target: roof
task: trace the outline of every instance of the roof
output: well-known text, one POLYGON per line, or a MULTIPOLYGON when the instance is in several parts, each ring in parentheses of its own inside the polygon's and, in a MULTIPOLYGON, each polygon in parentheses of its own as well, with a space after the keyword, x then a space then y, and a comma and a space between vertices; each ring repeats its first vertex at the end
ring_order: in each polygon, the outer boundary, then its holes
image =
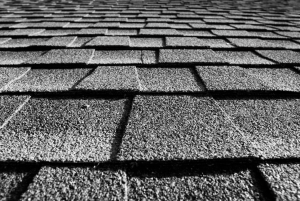
POLYGON ((196 1, 192 0, 174 1, 89 0, 83 1, 12 1, 0 1, 0 190, 0 200, 230 200, 300 200, 300 182, 299 172, 300 160, 300 47, 300 20, 299 3, 295 1, 250 0, 232 1, 196 1))

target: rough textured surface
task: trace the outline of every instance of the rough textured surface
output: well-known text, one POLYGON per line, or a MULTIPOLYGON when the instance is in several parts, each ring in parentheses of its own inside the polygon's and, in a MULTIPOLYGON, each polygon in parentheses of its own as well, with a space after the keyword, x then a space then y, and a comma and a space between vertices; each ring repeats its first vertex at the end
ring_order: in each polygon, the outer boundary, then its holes
POLYGON ((12 39, 0 45, 1 48, 17 48, 26 47, 39 46, 45 42, 46 41, 50 39, 48 38, 20 38, 22 39, 16 38, 18 39, 12 39))
POLYGON ((229 48, 234 47, 222 39, 200 39, 196 37, 166 37, 166 46, 175 47, 201 47, 220 48, 229 48))
POLYGON ((120 37, 122 36, 117 37, 103 36, 98 36, 86 44, 85 46, 129 46, 129 37, 120 37))
POLYGON ((106 161, 110 159, 112 144, 123 113, 125 99, 116 100, 106 99, 85 99, 81 98, 75 99, 59 99, 37 98, 30 100, 16 116, 0 131, 2 144, 0 160, 27 161, 70 161, 93 162, 106 161))
POLYGON ((220 58, 218 54, 213 51, 209 49, 208 50, 192 49, 161 49, 159 52, 159 62, 162 63, 224 63, 224 60, 220 58))
POLYGON ((34 179, 33 183, 30 184, 27 192, 21 196, 21 200, 124 200, 125 196, 125 191, 126 175, 121 171, 112 171, 93 168, 65 167, 48 167, 46 166, 41 169, 34 179))
POLYGON ((220 106, 229 116, 232 120, 247 137, 247 141, 251 143, 251 146, 255 148, 255 156, 266 158, 280 158, 297 157, 300 153, 300 144, 298 136, 300 128, 299 122, 300 114, 299 110, 300 104, 300 99, 255 99, 237 100, 228 100, 219 100, 217 101, 220 106))
POLYGON ((15 81, 5 88, 5 91, 15 91, 22 92, 31 91, 35 92, 56 91, 65 91, 69 90, 79 81, 86 76, 91 69, 33 69, 21 78, 15 81))
POLYGON ((275 193, 277 200, 299 200, 300 198, 300 180, 299 173, 300 165, 298 164, 263 164, 258 167, 263 174, 268 183, 270 184, 271 188, 275 193))
POLYGON ((140 64, 142 63, 141 56, 141 51, 135 50, 115 50, 117 51, 112 50, 110 51, 95 51, 93 58, 90 60, 89 64, 140 64))
POLYGON ((0 56, 1 54, 0 61, 0 65, 16 65, 24 63, 27 63, 30 59, 34 60, 45 52, 41 51, 28 51, 24 52, 10 51, 0 51, 0 56))
POLYGON ((121 160, 172 160, 195 159, 230 158, 241 157, 245 157, 249 155, 249 143, 244 141, 245 136, 234 128, 234 127, 221 111, 211 98, 184 96, 137 96, 134 101, 133 107, 122 143, 119 158, 121 160))
POLYGON ((16 68, 10 67, 1 67, 0 70, 0 91, 8 84, 9 84, 16 79, 17 79, 25 75, 30 69, 29 67, 20 67, 16 68))
POLYGON ((226 61, 231 64, 235 64, 240 65, 244 64, 245 65, 267 65, 274 64, 273 62, 260 57, 256 55, 249 51, 216 51, 216 53, 226 61))
POLYGON ((262 55, 279 63, 281 63, 286 64, 284 63, 291 64, 289 63, 295 64, 293 63, 299 64, 300 62, 300 53, 298 52, 293 51, 289 50, 257 50, 258 53, 262 55))
POLYGON ((49 51, 43 55, 37 58, 29 60, 25 63, 32 64, 83 64, 88 62, 94 51, 93 49, 54 49, 49 51))
POLYGON ((253 39, 245 39, 229 38, 228 40, 235 45, 239 47, 250 48, 278 48, 295 49, 299 49, 300 47, 300 45, 291 41, 285 40, 271 40, 253 39))
POLYGON ((191 69, 185 68, 138 68, 137 70, 141 85, 141 90, 148 92, 182 92, 203 91, 204 87, 198 84, 197 81, 192 72, 191 69))
POLYGON ((139 82, 136 71, 136 67, 134 66, 101 66, 94 70, 95 71, 76 86, 76 89, 87 90, 115 90, 130 91, 134 91, 139 90, 139 82))
POLYGON ((161 38, 132 38, 131 36, 130 41, 130 46, 133 47, 163 47, 163 39, 161 38))
POLYGON ((129 200, 138 200, 142 199, 149 200, 217 200, 226 200, 230 199, 235 200, 260 200, 261 198, 258 191, 255 187, 249 171, 244 171, 240 172, 228 172, 221 174, 208 174, 190 175, 163 177, 158 177, 154 175, 150 175, 144 174, 139 177, 134 177, 129 179, 129 189, 128 196, 129 200))

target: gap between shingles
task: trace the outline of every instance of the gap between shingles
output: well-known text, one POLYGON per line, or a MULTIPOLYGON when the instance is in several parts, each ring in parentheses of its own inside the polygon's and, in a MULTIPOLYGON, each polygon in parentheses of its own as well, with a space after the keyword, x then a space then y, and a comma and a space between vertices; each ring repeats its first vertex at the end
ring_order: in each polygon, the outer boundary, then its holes
POLYGON ((70 90, 72 90, 76 89, 76 88, 81 82, 94 73, 94 71, 98 68, 96 67, 97 68, 92 68, 87 74, 80 79, 72 86, 70 90))
POLYGON ((28 97, 14 112, 8 117, 0 127, 0 129, 4 128, 13 117, 20 111, 31 98, 32 97, 28 97))
POLYGON ((1 88, 0 87, 0 92, 4 91, 5 90, 9 87, 9 85, 16 81, 20 79, 28 73, 31 69, 29 66, 28 69, 22 74, 17 77, 16 77, 10 81, 5 85, 1 88))

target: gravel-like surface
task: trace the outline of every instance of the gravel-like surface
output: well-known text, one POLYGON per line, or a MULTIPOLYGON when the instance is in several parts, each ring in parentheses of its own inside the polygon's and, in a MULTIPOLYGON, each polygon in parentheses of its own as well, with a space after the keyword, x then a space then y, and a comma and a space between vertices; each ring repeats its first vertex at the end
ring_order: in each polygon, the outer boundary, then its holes
POLYGON ((260 57, 256 55, 249 51, 216 51, 216 53, 226 61, 230 63, 230 64, 245 65, 267 65, 274 64, 274 63, 270 61, 260 57))
POLYGON ((43 51, 24 51, 20 52, 14 51, 0 51, 0 56, 1 54, 0 61, 0 65, 16 65, 28 62, 28 60, 34 60, 42 54, 45 52, 43 51))
POLYGON ((142 64, 141 51, 137 50, 113 50, 109 51, 103 50, 104 51, 100 50, 99 51, 95 51, 93 58, 90 60, 89 64, 142 64))
POLYGON ((229 48, 234 47, 222 39, 202 39, 195 37, 166 37, 166 46, 171 47, 199 47, 218 48, 229 48))
POLYGON ((258 53, 279 63, 283 63, 291 64, 295 63, 299 64, 300 62, 300 53, 298 52, 293 51, 289 50, 257 50, 258 53))
POLYGON ((126 176, 124 172, 120 171, 113 171, 90 168, 68 167, 48 167, 46 166, 41 169, 39 173, 35 177, 33 183, 30 184, 27 191, 22 195, 21 200, 125 200, 125 192, 126 176))
POLYGON ((163 39, 161 38, 136 38, 130 37, 130 46, 133 47, 163 47, 163 39))
POLYGON ((11 160, 16 161, 56 161, 89 162, 95 162, 106 161, 110 159, 112 146, 120 120, 123 114, 125 99, 116 100, 106 99, 60 99, 36 98, 29 101, 4 128, 0 131, 2 147, 0 150, 0 160, 3 161, 11 160))
POLYGON ((3 87, 4 87, 11 82, 16 79, 17 79, 22 76, 26 74, 30 69, 29 67, 21 67, 17 68, 9 67, 1 67, 0 70, 0 91, 2 91, 3 87))
POLYGON ((129 37, 123 36, 98 36, 86 44, 85 46, 118 46, 129 46, 129 37))
POLYGON ((247 157, 249 154, 249 142, 245 142, 243 134, 237 131, 228 119, 224 115, 211 98, 187 96, 137 96, 134 101, 133 107, 122 143, 119 158, 121 160, 172 160, 195 159, 231 158, 242 157, 247 157))

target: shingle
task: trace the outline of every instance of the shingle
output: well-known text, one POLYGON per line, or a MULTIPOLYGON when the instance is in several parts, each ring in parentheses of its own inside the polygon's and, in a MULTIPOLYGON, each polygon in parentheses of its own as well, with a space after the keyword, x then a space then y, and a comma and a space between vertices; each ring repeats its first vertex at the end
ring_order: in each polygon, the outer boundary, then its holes
POLYGON ((205 50, 197 49, 161 49, 159 53, 159 62, 162 63, 224 63, 224 59, 221 59, 218 54, 213 51, 209 49, 205 50))
POLYGON ((284 36, 282 36, 269 31, 250 31, 248 32, 250 35, 251 36, 262 38, 275 38, 273 39, 277 38, 275 39, 280 38, 287 38, 284 36))
POLYGON ((300 53, 294 51, 288 50, 257 50, 257 52, 265 57, 266 57, 275 61, 279 63, 288 64, 300 63, 300 53))
POLYGON ((164 35, 162 36, 169 35, 183 35, 181 34, 176 30, 174 29, 140 29, 140 33, 138 34, 143 35, 164 35))
POLYGON ((114 50, 108 51, 102 50, 104 51, 95 51, 94 55, 90 61, 89 64, 140 64, 142 63, 141 56, 141 51, 135 50, 114 50))
POLYGON ((300 38, 300 33, 299 32, 285 31, 277 31, 275 32, 281 35, 293 38, 300 38))
POLYGON ((177 30, 178 32, 184 36, 195 36, 208 37, 212 37, 215 36, 208 31, 191 30, 177 30))
POLYGON ((102 29, 96 28, 90 29, 84 28, 86 29, 81 29, 80 31, 76 32, 76 35, 105 35, 107 33, 107 29, 104 29, 100 28, 102 29))
POLYGON ((126 91, 138 91, 139 89, 139 83, 136 71, 136 67, 134 66, 99 66, 92 74, 87 77, 76 86, 76 89, 89 90, 111 91, 112 90, 121 91, 119 90, 126 91))
POLYGON ((266 90, 271 89, 265 85, 261 80, 254 77, 248 74, 248 70, 244 68, 233 66, 197 66, 196 68, 208 90, 216 91, 221 90, 266 90))
POLYGON ((3 145, 1 150, 0 159, 2 161, 10 160, 15 161, 42 161, 83 162, 95 162, 106 161, 110 159, 113 141, 123 113, 125 99, 100 99, 80 98, 72 99, 64 98, 60 99, 44 98, 35 98, 30 100, 0 132, 3 145))
POLYGON ((148 92, 185 92, 204 91, 203 86, 198 85, 197 80, 196 82, 195 76, 189 68, 137 68, 140 81, 141 85, 141 90, 148 92))
POLYGON ((126 176, 124 172, 120 171, 112 171, 93 168, 67 167, 52 167, 44 166, 35 177, 33 181, 29 186, 27 191, 22 195, 21 200, 125 200, 125 192, 126 176))
POLYGON ((19 48, 24 47, 39 46, 46 41, 50 39, 48 38, 19 38, 15 39, 12 39, 0 45, 1 48, 19 48))
POLYGON ((190 23, 190 24, 192 28, 201 29, 224 29, 222 30, 226 29, 230 30, 231 29, 236 29, 232 27, 227 25, 212 25, 208 24, 194 23, 190 23))
POLYGON ((157 62, 157 56, 156 51, 150 50, 142 50, 142 63, 145 64, 156 64, 157 62))
POLYGON ((253 148, 253 152, 256 157, 267 158, 285 158, 298 157, 300 153, 300 141, 298 136, 300 129, 299 121, 300 115, 299 111, 300 103, 300 99, 246 99, 242 100, 230 99, 228 100, 217 100, 220 106, 229 116, 232 120, 245 135, 253 148))
POLYGON ((103 19, 103 22, 126 22, 127 20, 127 18, 115 17, 117 18, 107 18, 103 19))
POLYGON ((141 47, 145 48, 148 47, 163 47, 163 39, 161 38, 138 38, 130 37, 130 46, 133 47, 141 47))
POLYGON ((120 23, 120 26, 118 27, 123 28, 141 28, 145 27, 145 23, 120 23))
POLYGON ((85 28, 90 27, 94 25, 94 23, 84 23, 74 22, 76 23, 71 23, 65 26, 65 28, 85 28))
POLYGON ((11 26, 13 28, 25 28, 29 27, 28 28, 32 27, 45 28, 61 28, 67 25, 68 24, 70 23, 68 22, 41 22, 37 23, 21 23, 11 26))
POLYGON ((299 173, 300 165, 298 164, 294 164, 290 163, 292 164, 265 164, 259 165, 259 168, 262 173, 269 184, 272 190, 275 194, 277 200, 296 200, 300 199, 300 182, 299 173))
POLYGON ((94 51, 93 49, 52 49, 41 56, 37 58, 29 60, 25 63, 32 64, 76 64, 83 64, 87 63, 92 56, 92 55, 94 51))
POLYGON ((69 90, 80 80, 87 75, 87 73, 92 69, 33 69, 21 78, 15 81, 6 87, 5 86, 5 91, 31 92, 60 91, 65 91, 69 90))
POLYGON ((43 31, 45 30, 43 29, 17 29, 12 31, 7 35, 12 36, 27 36, 38 34, 42 32, 43 31))
POLYGON ((30 170, 21 166, 15 167, 17 166, 10 165, 6 165, 2 164, 0 168, 0 176, 1 180, 0 189, 0 199, 3 200, 18 200, 18 195, 23 192, 22 191, 26 190, 26 185, 25 183, 29 181, 26 179, 29 175, 32 176, 32 174, 30 170))
POLYGON ((165 160, 202 159, 225 158, 246 157, 249 153, 248 146, 245 142, 241 133, 239 133, 221 111, 211 98, 186 96, 137 96, 134 100, 133 106, 121 146, 119 156, 119 160, 165 160))
POLYGON ((102 46, 106 47, 113 46, 129 46, 129 37, 123 36, 98 36, 86 44, 85 46, 97 46, 101 47, 102 46))
POLYGON ((44 31, 37 34, 35 34, 33 35, 40 36, 60 36, 73 35, 78 34, 76 33, 80 30, 76 29, 50 29, 52 30, 48 29, 44 31))
POLYGON ((156 177, 152 175, 143 174, 139 177, 131 177, 128 182, 129 187, 128 196, 129 200, 138 200, 141 198, 148 200, 154 199, 175 200, 226 200, 230 199, 235 200, 258 200, 262 199, 258 191, 254 185, 254 182, 251 177, 251 173, 248 171, 243 171, 239 172, 231 172, 207 174, 200 173, 195 175, 182 175, 162 176, 156 177))
POLYGON ((0 56, 1 54, 0 61, 0 65, 16 65, 20 64, 25 63, 29 60, 33 59, 33 60, 35 59, 44 53, 44 51, 24 51, 20 52, 14 51, 0 51, 0 56))
POLYGON ((76 37, 76 38, 73 42, 68 45, 68 47, 81 47, 85 44, 93 39, 95 37, 76 37))
POLYGON ((239 29, 254 30, 275 30, 275 29, 270 27, 261 25, 262 26, 257 25, 243 24, 231 24, 231 26, 236 28, 239 29))
POLYGON ((191 29, 191 27, 189 25, 185 24, 170 24, 170 28, 177 29, 191 29))
POLYGON ((1 67, 0 70, 0 90, 6 85, 13 81, 14 80, 19 78, 25 75, 30 69, 31 68, 25 67, 19 67, 15 68, 11 67, 1 67))
POLYGON ((300 45, 291 41, 285 40, 271 40, 253 39, 246 39, 232 38, 228 38, 229 41, 239 47, 252 48, 278 48, 295 49, 299 49, 300 47, 300 45))
POLYGON ((30 97, 28 96, 15 96, 1 95, 0 98, 0 110, 1 114, 0 119, 0 128, 2 128, 16 112, 19 108, 20 107, 28 101, 30 97))
POLYGON ((138 33, 139 32, 135 29, 109 29, 107 35, 137 35, 138 33))
POLYGON ((61 47, 65 47, 72 43, 76 38, 75 36, 67 36, 63 37, 53 37, 50 39, 46 41, 39 44, 39 45, 46 46, 61 47))
POLYGON ((211 30, 213 34, 215 34, 219 36, 239 36, 239 37, 241 36, 246 37, 250 35, 248 31, 242 30, 211 30))
POLYGON ((10 38, 0 38, 0 44, 2 44, 12 39, 10 38))
POLYGON ((234 47, 222 39, 205 39, 194 37, 166 37, 166 46, 175 47, 201 47, 220 48, 229 48, 234 47))
POLYGON ((244 64, 245 65, 267 65, 274 64, 274 63, 270 61, 260 57, 256 55, 249 51, 216 51, 216 53, 220 55, 223 59, 231 64, 235 64, 240 65, 244 64))
POLYGON ((96 27, 104 27, 105 28, 110 27, 114 27, 118 28, 120 26, 120 22, 100 22, 98 23, 97 23, 93 26, 96 27))
POLYGON ((151 22, 153 23, 147 23, 146 27, 149 28, 170 28, 170 24, 161 22, 162 23, 151 22))

